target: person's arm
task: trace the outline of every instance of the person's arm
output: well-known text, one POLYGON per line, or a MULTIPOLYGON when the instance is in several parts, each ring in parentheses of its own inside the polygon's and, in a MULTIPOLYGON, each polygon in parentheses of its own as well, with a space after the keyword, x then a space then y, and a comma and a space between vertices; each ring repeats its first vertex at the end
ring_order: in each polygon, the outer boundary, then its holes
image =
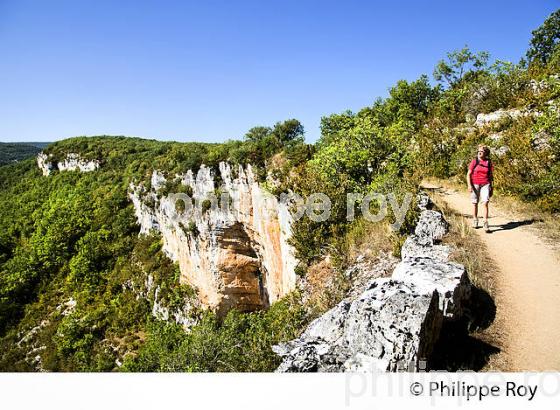
POLYGON ((468 188, 469 193, 470 191, 471 193, 473 188, 472 185, 472 167, 472 161, 471 164, 469 166, 468 171, 466 176, 468 188))
POLYGON ((492 163, 490 163, 489 174, 489 192, 491 198, 493 194, 493 175, 494 167, 492 163))

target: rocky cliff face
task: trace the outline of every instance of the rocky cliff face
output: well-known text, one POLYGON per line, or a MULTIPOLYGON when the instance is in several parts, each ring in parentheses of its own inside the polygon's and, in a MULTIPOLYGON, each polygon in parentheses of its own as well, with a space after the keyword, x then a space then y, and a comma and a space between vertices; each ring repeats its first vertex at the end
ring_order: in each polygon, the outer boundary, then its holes
POLYGON ((63 161, 55 161, 49 156, 48 156, 42 152, 37 155, 37 163, 44 176, 48 176, 52 174, 52 172, 56 170, 61 171, 72 171, 89 172, 94 171, 99 168, 100 164, 99 160, 93 160, 89 161, 81 158, 79 154, 73 153, 68 153, 63 161))
POLYGON ((130 195, 143 235, 153 230, 162 234, 163 248, 170 258, 179 263, 182 281, 191 285, 196 289, 203 304, 222 314, 233 307, 244 312, 266 307, 295 288, 296 277, 294 270, 296 263, 292 248, 288 243, 291 232, 292 219, 288 210, 288 205, 265 191, 256 180, 251 167, 234 166, 221 162, 218 173, 203 165, 196 173, 191 172, 166 178, 161 172, 153 171, 150 190, 141 185, 130 186, 130 195), (183 194, 168 192, 161 194, 162 187, 170 181, 179 186, 183 194), (176 205, 179 200, 186 205, 184 210, 176 205), (211 198, 211 206, 204 204, 211 198))
POLYGON ((444 321, 458 321, 465 315, 465 307, 471 295, 471 284, 464 267, 448 260, 449 248, 437 243, 447 231, 447 223, 439 212, 427 209, 428 201, 421 201, 423 208, 415 233, 408 238, 402 250, 402 261, 397 265, 390 278, 378 278, 370 281, 361 295, 345 300, 313 322, 299 338, 272 348, 283 360, 277 372, 328 371, 376 371, 419 370, 430 357, 438 340, 444 321))

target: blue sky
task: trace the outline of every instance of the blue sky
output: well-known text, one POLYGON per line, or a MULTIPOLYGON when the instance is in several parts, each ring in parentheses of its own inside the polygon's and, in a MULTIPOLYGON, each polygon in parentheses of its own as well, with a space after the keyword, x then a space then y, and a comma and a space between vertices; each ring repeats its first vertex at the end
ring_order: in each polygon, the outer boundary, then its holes
POLYGON ((349 1, 103 1, 0 1, 0 141, 51 141, 78 135, 127 135, 168 140, 217 142, 241 136, 254 125, 271 125, 280 120, 296 117, 305 125, 307 141, 317 140, 321 116, 350 109, 355 111, 386 95, 388 88, 400 79, 413 80, 424 73, 431 75, 434 66, 447 52, 467 45, 475 51, 488 50, 493 58, 517 62, 524 55, 533 30, 560 5, 555 1, 471 1, 461 4, 451 1, 399 2, 349 1))

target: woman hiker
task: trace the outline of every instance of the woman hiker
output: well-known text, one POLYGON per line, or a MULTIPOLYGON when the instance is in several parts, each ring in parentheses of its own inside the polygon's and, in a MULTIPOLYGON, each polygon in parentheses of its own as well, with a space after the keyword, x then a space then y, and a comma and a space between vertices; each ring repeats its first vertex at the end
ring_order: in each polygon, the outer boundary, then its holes
POLYGON ((467 175, 467 179, 468 189, 471 194, 471 201, 473 204, 473 220, 472 224, 473 228, 478 228, 478 201, 482 203, 484 210, 484 221, 483 226, 486 233, 490 232, 488 222, 488 210, 489 200, 493 192, 493 166, 490 160, 490 150, 488 146, 479 144, 477 152, 477 157, 471 161, 467 175))

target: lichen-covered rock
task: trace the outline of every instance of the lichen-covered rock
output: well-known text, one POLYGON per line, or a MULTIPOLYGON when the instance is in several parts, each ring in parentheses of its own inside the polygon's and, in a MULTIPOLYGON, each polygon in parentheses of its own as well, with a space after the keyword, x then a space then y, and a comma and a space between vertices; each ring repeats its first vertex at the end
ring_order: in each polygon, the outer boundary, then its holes
POLYGON ((415 234, 419 243, 429 246, 441 240, 448 231, 448 224, 441 213, 433 210, 426 210, 421 212, 419 220, 415 229, 415 234))
POLYGON ((350 360, 359 353, 384 362, 381 370, 394 371, 401 368, 417 367, 420 360, 424 360, 429 357, 437 340, 442 322, 442 317, 437 308, 438 304, 438 296, 436 292, 429 294, 420 294, 414 284, 408 284, 390 279, 379 279, 372 282, 370 288, 350 306, 345 328, 344 345, 352 353, 350 360))
POLYGON ((435 288, 439 295, 439 307, 445 317, 456 319, 460 319, 464 313, 463 310, 466 302, 470 297, 470 292, 471 286, 464 266, 451 262, 442 262, 430 257, 417 257, 404 260, 398 265, 393 273, 392 279, 414 284, 419 293, 431 294, 435 288))
POLYGON ((285 358, 277 371, 282 372, 340 371, 341 366, 344 360, 338 358, 338 351, 339 347, 337 343, 342 340, 344 332, 344 324, 347 319, 350 302, 343 301, 310 324, 304 333, 298 339, 285 343, 273 346, 272 351, 285 358))
POLYGON ((444 262, 448 260, 451 253, 451 248, 447 245, 433 245, 424 239, 423 241, 416 235, 410 235, 405 241, 401 249, 401 256, 403 260, 421 257, 427 257, 444 262))
POLYGON ((433 205, 433 203, 430 197, 426 194, 424 192, 420 192, 417 196, 416 200, 417 204, 417 208, 421 211, 423 211, 431 209, 433 205))
POLYGON ((420 362, 430 356, 438 337, 442 322, 442 314, 438 307, 438 295, 435 291, 428 295, 418 292, 414 285, 386 278, 372 280, 368 290, 351 303, 344 301, 313 322, 303 334, 296 340, 276 346, 272 349, 284 359, 277 372, 336 371, 354 371, 364 367, 364 363, 371 367, 368 371, 395 371, 401 369, 417 369, 420 362))

